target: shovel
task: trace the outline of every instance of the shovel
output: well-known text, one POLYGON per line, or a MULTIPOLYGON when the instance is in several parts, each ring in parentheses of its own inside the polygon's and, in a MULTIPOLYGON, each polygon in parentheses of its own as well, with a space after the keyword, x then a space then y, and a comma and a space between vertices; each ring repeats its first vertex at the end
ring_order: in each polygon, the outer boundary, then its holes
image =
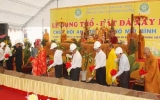
MULTIPOLYGON (((70 71, 69 73, 67 69, 68 74, 68 78, 70 81, 70 71)), ((67 58, 66 56, 66 62, 70 61, 69 60, 68 56, 67 58)))
POLYGON ((94 72, 93 70, 92 75, 90 78, 88 78, 86 82, 88 83, 89 82, 95 77, 94 72))

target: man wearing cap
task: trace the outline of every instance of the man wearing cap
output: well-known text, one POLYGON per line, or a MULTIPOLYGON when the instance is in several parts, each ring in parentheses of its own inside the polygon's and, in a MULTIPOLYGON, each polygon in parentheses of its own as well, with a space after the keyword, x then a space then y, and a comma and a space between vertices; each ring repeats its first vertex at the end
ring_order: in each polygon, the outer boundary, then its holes
POLYGON ((13 53, 13 57, 15 57, 15 61, 16 69, 17 72, 22 72, 22 63, 23 65, 22 56, 22 49, 20 47, 20 40, 16 40, 15 43, 15 50, 16 50, 14 54, 13 53))
MULTIPOLYGON (((70 51, 72 54, 72 59, 71 66, 68 70, 67 68, 67 71, 70 72, 71 78, 73 81, 79 81, 80 69, 82 65, 82 57, 78 50, 77 51, 77 47, 73 42, 70 46, 70 51)), ((69 57, 71 56, 67 54, 66 56, 69 57)))
POLYGON ((4 53, 6 46, 4 42, 1 42, 0 47, 0 66, 4 66, 3 65, 4 56, 5 52, 4 53))
POLYGON ((119 69, 118 73, 114 76, 112 78, 113 82, 116 78, 116 77, 120 76, 120 87, 124 88, 128 88, 129 84, 130 74, 130 66, 128 58, 123 52, 122 48, 121 47, 117 47, 115 51, 115 53, 117 56, 118 59, 119 57, 119 69))
POLYGON ((6 66, 8 70, 13 70, 12 61, 12 55, 11 50, 8 45, 7 45, 3 42, 1 42, 1 48, 2 48, 4 52, 4 56, 5 54, 9 54, 9 58, 4 60, 6 60, 6 66))
POLYGON ((101 49, 101 43, 98 41, 97 40, 94 44, 94 50, 96 51, 95 62, 95 66, 94 70, 96 70, 96 80, 98 84, 102 85, 106 85, 106 68, 105 70, 106 62, 106 55, 101 49))
POLYGON ((54 54, 54 63, 49 66, 48 68, 52 68, 50 67, 55 66, 55 77, 57 78, 61 78, 62 76, 63 62, 62 57, 63 51, 62 50, 58 50, 57 48, 57 44, 56 43, 52 43, 51 46, 51 48, 49 49, 53 50, 54 54))

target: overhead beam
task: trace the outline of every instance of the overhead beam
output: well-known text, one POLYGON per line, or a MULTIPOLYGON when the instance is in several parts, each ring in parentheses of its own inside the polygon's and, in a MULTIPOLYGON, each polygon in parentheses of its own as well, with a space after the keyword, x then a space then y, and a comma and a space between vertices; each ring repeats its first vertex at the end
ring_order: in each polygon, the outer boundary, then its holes
POLYGON ((8 23, 10 29, 11 27, 16 28, 22 29, 23 24, 14 23, 8 22, 0 21, 0 23, 8 23))
POLYGON ((12 1, 12 2, 24 5, 30 7, 37 9, 41 9, 41 7, 36 6, 22 1, 18 0, 10 0, 8 1, 12 1))
POLYGON ((14 15, 24 17, 29 18, 33 17, 31 16, 22 14, 13 12, 8 11, 0 9, 1 14, 2 13, 14 15))
POLYGON ((46 8, 51 4, 53 4, 51 3, 57 0, 51 0, 42 8, 40 8, 42 9, 33 16, 33 17, 24 24, 23 28, 25 28, 27 25, 28 24, 38 15, 46 8))

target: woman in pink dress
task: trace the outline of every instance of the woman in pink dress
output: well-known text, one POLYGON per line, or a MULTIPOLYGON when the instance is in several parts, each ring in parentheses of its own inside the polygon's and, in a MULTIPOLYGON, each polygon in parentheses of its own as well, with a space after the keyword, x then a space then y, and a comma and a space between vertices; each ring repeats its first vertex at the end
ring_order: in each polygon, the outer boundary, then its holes
POLYGON ((32 68, 33 66, 32 71, 33 75, 38 76, 40 76, 46 74, 47 69, 46 58, 46 52, 41 46, 41 40, 40 39, 36 39, 35 43, 37 50, 38 48, 38 52, 37 56, 33 59, 32 64, 32 68))

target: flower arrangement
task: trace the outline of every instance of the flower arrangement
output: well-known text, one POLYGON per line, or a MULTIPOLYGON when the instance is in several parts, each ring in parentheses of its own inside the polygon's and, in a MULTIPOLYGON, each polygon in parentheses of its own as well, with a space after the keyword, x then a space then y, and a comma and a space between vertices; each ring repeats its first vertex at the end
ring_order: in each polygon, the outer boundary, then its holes
POLYGON ((4 61, 2 62, 4 62, 9 59, 10 55, 9 54, 5 54, 4 59, 4 61))
POLYGON ((117 70, 116 69, 112 69, 110 72, 111 76, 115 76, 117 74, 117 70))
POLYGON ((142 75, 143 75, 147 74, 147 70, 146 72, 145 68, 142 68, 139 72, 140 77, 142 75))
POLYGON ((28 63, 32 63, 27 61, 30 59, 31 54, 30 47, 30 43, 27 42, 27 44, 25 41, 24 44, 26 43, 26 45, 23 51, 24 55, 24 59, 23 57, 24 61, 24 65, 28 63))
POLYGON ((35 94, 31 94, 27 96, 27 100, 38 100, 38 96, 35 94))
MULTIPOLYGON (((66 62, 66 69, 69 69, 71 66, 71 62, 66 62)), ((68 75, 70 75, 70 71, 68 71, 68 75)))
MULTIPOLYGON (((49 60, 47 63, 48 66, 49 64, 49 66, 55 62, 53 60, 49 60)), ((50 71, 52 67, 53 66, 47 68, 47 72, 51 72, 50 71)))
POLYGON ((9 36, 4 36, 6 37, 0 38, 0 42, 4 42, 8 45, 10 46, 8 47, 12 47, 11 41, 9 36))
POLYGON ((96 67, 94 66, 90 66, 89 69, 92 74, 92 77, 94 73, 93 69, 96 67))

